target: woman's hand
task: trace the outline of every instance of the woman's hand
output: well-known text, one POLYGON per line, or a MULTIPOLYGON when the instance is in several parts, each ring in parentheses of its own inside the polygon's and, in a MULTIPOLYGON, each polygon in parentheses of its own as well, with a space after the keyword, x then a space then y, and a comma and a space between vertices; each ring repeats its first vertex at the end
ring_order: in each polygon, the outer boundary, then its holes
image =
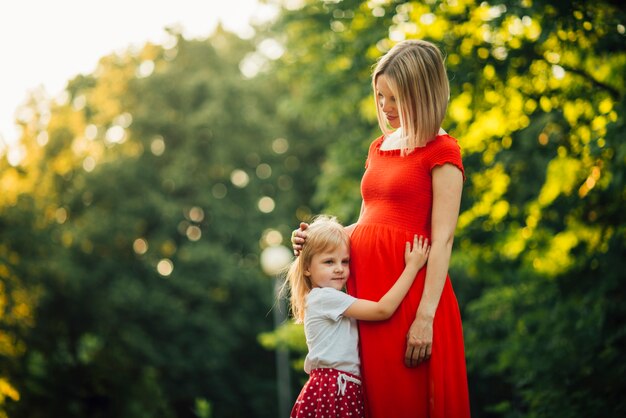
POLYGON ((429 317, 422 315, 418 312, 418 313, 407 334, 407 344, 405 356, 405 365, 408 367, 415 367, 425 361, 430 359, 432 351, 433 329, 433 323, 434 317, 429 317))
POLYGON ((299 255, 306 240, 307 233, 306 230, 308 228, 309 224, 301 222, 299 228, 293 231, 291 236, 291 240, 293 251, 295 256, 299 256, 299 255))

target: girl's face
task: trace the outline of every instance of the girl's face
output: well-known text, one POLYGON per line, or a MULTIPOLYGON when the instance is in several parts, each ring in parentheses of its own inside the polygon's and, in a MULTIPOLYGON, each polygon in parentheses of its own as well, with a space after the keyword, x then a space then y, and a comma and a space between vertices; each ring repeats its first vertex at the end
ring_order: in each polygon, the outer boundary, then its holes
POLYGON ((390 88, 387 78, 383 73, 376 78, 376 85, 377 103, 384 114, 390 126, 395 129, 400 128, 400 123, 399 110, 396 103, 396 98, 390 88))
POLYGON ((305 275, 310 278, 312 285, 316 287, 331 287, 338 290, 342 290, 346 282, 349 275, 349 250, 347 245, 343 244, 333 250, 319 253, 313 255, 310 264, 305 270, 305 275))

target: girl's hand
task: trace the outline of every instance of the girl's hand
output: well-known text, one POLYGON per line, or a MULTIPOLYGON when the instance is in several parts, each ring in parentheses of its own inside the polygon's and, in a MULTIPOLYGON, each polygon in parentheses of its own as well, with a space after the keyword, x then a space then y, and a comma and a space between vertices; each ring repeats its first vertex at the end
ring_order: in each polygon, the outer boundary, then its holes
POLYGON ((406 265, 414 267, 418 270, 422 268, 426 262, 429 254, 430 248, 428 239, 421 236, 414 235, 414 238, 412 248, 410 243, 406 241, 405 257, 405 261, 406 265))
POLYGON ((433 325, 434 317, 427 317, 418 313, 416 318, 412 324, 407 335, 407 344, 404 361, 406 367, 415 367, 430 359, 432 351, 433 331, 433 325))
POLYGON ((291 240, 293 251, 295 256, 299 256, 299 255, 306 240, 307 234, 306 229, 308 228, 309 224, 301 222, 299 228, 293 231, 291 236, 291 240))

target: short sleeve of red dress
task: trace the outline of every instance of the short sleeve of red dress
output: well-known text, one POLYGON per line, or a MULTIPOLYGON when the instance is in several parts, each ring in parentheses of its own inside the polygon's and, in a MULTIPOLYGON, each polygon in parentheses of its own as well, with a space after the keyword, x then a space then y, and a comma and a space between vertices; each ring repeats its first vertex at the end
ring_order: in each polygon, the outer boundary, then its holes
POLYGON ((460 147, 456 139, 448 135, 441 135, 428 146, 427 147, 427 154, 425 159, 431 172, 435 167, 447 164, 451 164, 457 167, 462 172, 464 181, 465 179, 465 173, 462 161, 460 147))

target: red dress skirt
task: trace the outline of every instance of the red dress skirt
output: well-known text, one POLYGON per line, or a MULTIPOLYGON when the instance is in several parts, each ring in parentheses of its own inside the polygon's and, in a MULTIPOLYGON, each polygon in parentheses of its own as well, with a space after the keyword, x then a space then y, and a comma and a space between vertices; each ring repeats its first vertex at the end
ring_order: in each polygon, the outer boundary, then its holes
MULTIPOLYGON (((376 322, 359 321, 361 365, 366 413, 367 418, 465 418, 470 416, 462 324, 457 301, 449 278, 447 276, 433 324, 432 357, 414 369, 404 366, 407 333, 415 317, 424 287, 426 268, 421 269, 412 287, 394 315, 389 320, 376 322)), ((379 149, 384 137, 377 138, 371 145, 362 182, 363 212, 351 236, 351 277, 348 282, 348 292, 359 299, 379 300, 403 272, 405 241, 411 241, 414 233, 431 238, 432 183, 431 171, 436 166, 450 163, 463 170, 459 146, 455 139, 447 135, 440 135, 422 147, 402 157, 399 150, 384 151, 379 149)))

